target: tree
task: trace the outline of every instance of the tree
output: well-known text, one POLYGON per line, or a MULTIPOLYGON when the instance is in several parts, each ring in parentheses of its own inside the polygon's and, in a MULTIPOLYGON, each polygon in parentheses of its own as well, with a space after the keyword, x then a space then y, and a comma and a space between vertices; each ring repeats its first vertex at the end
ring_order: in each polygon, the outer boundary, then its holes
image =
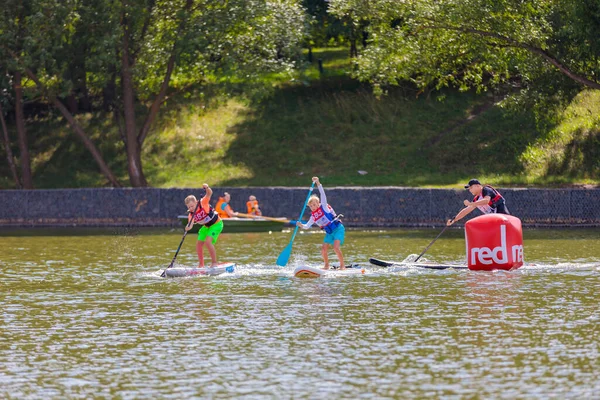
POLYGON ((4 110, 2 106, 2 102, 0 100, 0 125, 2 129, 2 141, 4 145, 5 149, 7 162, 9 166, 15 185, 16 189, 21 189, 22 187, 19 177, 11 148, 10 140, 7 126, 5 120, 4 114, 4 110))
POLYGON ((33 189, 33 183, 31 169, 31 165, 28 140, 25 123, 24 110, 23 106, 24 101, 21 70, 15 69, 13 77, 13 88, 15 96, 15 102, 14 106, 15 112, 15 117, 20 155, 20 160, 22 184, 24 189, 33 189))
MULTIPOLYGON (((10 76, 9 82, 14 94, 14 111, 19 150, 20 152, 19 157, 21 173, 21 184, 24 189, 33 189, 33 184, 31 170, 31 164, 29 152, 29 148, 24 116, 23 107, 24 102, 21 70, 14 65, 6 65, 1 69, 9 71, 6 75, 10 76)), ((23 48, 25 39, 25 28, 24 18, 29 10, 27 5, 19 4, 12 10, 5 10, 0 14, 3 18, 2 21, 7 24, 6 28, 0 30, 0 41, 8 40, 17 51, 23 48)), ((10 151, 7 129, 4 137, 7 142, 7 156, 10 151)))
MULTIPOLYGON (((104 92, 105 105, 112 110, 124 143, 131 186, 148 186, 142 163, 142 148, 161 107, 172 89, 172 79, 176 75, 179 86, 203 84, 209 76, 233 75, 246 80, 260 72, 293 69, 300 54, 300 45, 304 32, 305 18, 304 11, 295 0, 95 0, 91 2, 31 0, 31 11, 24 19, 28 24, 26 39, 28 46, 18 51, 14 46, 4 45, 4 50, 61 112, 92 154, 111 185, 119 185, 76 119, 60 98, 92 92, 104 92), (86 50, 85 57, 73 52, 86 50)), ((9 30, 0 31, 0 36, 10 36, 9 30)), ((9 12, 6 22, 16 19, 9 12)))
POLYGON ((600 4, 593 0, 408 0, 331 0, 330 11, 341 17, 352 11, 354 20, 370 18, 369 33, 369 46, 357 61, 359 78, 380 85, 396 84, 401 80, 410 80, 422 87, 434 84, 438 87, 453 85, 465 90, 469 88, 485 89, 515 77, 529 82, 544 71, 555 69, 580 85, 600 89, 597 34, 600 30, 600 4))
POLYGON ((59 68, 58 57, 63 41, 68 39, 70 30, 76 17, 74 11, 76 3, 71 0, 60 2, 46 2, 42 0, 19 1, 9 0, 0 15, 2 19, 0 25, 0 57, 13 77, 13 85, 15 92, 15 102, 16 122, 19 139, 23 187, 27 188, 32 187, 31 172, 28 168, 29 156, 25 126, 25 120, 22 110, 23 97, 21 75, 25 74, 34 82, 37 87, 60 111, 91 154, 105 176, 113 186, 121 186, 112 172, 103 159, 100 152, 58 97, 63 81, 56 79, 55 75, 59 68), (36 70, 44 74, 44 81, 38 77, 36 70))
POLYGON ((201 84, 206 74, 235 74, 247 78, 255 72, 276 71, 293 67, 293 63, 300 55, 299 46, 303 35, 304 15, 296 1, 284 0, 275 1, 255 0, 202 0, 134 1, 121 1, 119 23, 121 39, 118 49, 120 64, 124 126, 124 134, 130 179, 133 186, 146 186, 141 159, 142 147, 169 89, 172 76, 177 73, 180 80, 201 84), (138 131, 136 125, 136 110, 134 102, 135 97, 149 104, 144 122, 138 131))
POLYGON ((369 20, 367 14, 362 14, 365 18, 355 18, 354 9, 348 6, 343 13, 334 14, 329 12, 330 0, 304 0, 303 5, 311 17, 309 47, 314 43, 317 46, 326 46, 332 42, 337 43, 341 42, 350 44, 350 57, 354 58, 358 56, 357 40, 362 40, 363 49, 366 46, 367 33, 366 28, 369 24, 369 20))

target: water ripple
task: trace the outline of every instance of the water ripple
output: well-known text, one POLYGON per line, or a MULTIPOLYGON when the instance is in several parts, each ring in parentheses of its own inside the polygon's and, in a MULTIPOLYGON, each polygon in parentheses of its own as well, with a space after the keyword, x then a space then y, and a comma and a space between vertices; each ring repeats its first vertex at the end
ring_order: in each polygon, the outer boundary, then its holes
MULTIPOLYGON (((179 240, 177 233, 130 236, 44 237, 43 251, 34 252, 40 237, 1 238, 0 299, 3 305, 0 353, 0 397, 25 399, 50 398, 213 398, 276 399, 351 398, 372 399, 393 398, 496 398, 500 399, 597 398, 600 391, 599 309, 597 299, 600 288, 599 254, 576 258, 530 258, 528 266, 511 272, 434 271, 410 268, 391 269, 375 268, 362 276, 309 280, 292 278, 293 267, 301 263, 320 266, 319 235, 305 235, 294 246, 294 257, 285 269, 273 265, 279 250, 286 246, 289 235, 230 235, 220 245, 220 253, 239 263, 235 273, 220 276, 177 279, 159 279, 159 271, 172 259, 173 243, 179 240)), ((368 259, 371 248, 380 249, 382 258, 395 259, 391 249, 417 247, 411 234, 402 239, 389 232, 360 232, 360 244, 347 245, 347 258, 353 262, 368 259)), ((431 259, 458 263, 465 244, 458 239, 446 245, 444 254, 432 254, 431 259)), ((194 243, 189 241, 177 261, 185 266, 195 264, 194 243)), ((542 253, 532 245, 532 254, 542 253)))

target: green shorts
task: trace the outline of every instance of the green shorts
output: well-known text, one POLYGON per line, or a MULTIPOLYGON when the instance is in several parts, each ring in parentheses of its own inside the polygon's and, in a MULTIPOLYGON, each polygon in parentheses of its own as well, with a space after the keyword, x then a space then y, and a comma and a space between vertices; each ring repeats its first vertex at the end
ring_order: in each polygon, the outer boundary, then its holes
POLYGON ((212 244, 216 244, 219 235, 222 231, 224 225, 222 220, 220 220, 209 227, 203 226, 200 229, 198 233, 198 241, 205 241, 209 235, 212 239, 212 244))

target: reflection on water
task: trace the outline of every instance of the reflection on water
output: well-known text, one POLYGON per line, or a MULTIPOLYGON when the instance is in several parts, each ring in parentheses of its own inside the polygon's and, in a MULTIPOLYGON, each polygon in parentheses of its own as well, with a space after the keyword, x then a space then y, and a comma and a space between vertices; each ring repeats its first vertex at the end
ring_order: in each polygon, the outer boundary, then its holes
MULTIPOLYGON (((526 266, 516 271, 477 272, 371 268, 365 276, 311 280, 293 279, 291 270, 299 263, 320 265, 321 232, 298 234, 287 268, 274 266, 278 253, 288 244, 290 233, 222 235, 217 249, 221 260, 238 262, 238 272, 210 278, 162 279, 157 275, 170 261, 181 238, 181 230, 124 230, 62 231, 34 235, 5 232, 0 237, 0 299, 3 305, 0 351, 0 398, 359 398, 536 398, 600 398, 600 342, 598 294, 600 287, 600 240, 597 230, 524 231, 526 266)), ((371 257, 398 261, 422 250, 439 233, 434 230, 349 231, 344 251, 347 261, 364 263, 371 257)), ((425 255, 432 262, 459 262, 464 261, 464 237, 459 230, 447 231, 425 255)), ((187 237, 177 262, 193 266, 195 237, 187 237)))

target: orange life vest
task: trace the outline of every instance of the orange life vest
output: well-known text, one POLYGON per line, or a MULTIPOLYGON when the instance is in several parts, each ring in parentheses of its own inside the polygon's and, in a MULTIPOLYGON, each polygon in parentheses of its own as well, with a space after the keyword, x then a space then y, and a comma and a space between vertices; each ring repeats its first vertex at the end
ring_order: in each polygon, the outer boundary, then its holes
POLYGON ((261 211, 259 210, 258 201, 256 200, 251 200, 246 203, 247 207, 247 212, 248 214, 257 215, 262 215, 261 211))
POLYGON ((219 197, 218 201, 216 204, 215 209, 220 218, 225 218, 231 218, 230 217, 225 210, 228 207, 230 207, 223 197, 219 197), (225 205, 223 208, 223 204, 225 205))

